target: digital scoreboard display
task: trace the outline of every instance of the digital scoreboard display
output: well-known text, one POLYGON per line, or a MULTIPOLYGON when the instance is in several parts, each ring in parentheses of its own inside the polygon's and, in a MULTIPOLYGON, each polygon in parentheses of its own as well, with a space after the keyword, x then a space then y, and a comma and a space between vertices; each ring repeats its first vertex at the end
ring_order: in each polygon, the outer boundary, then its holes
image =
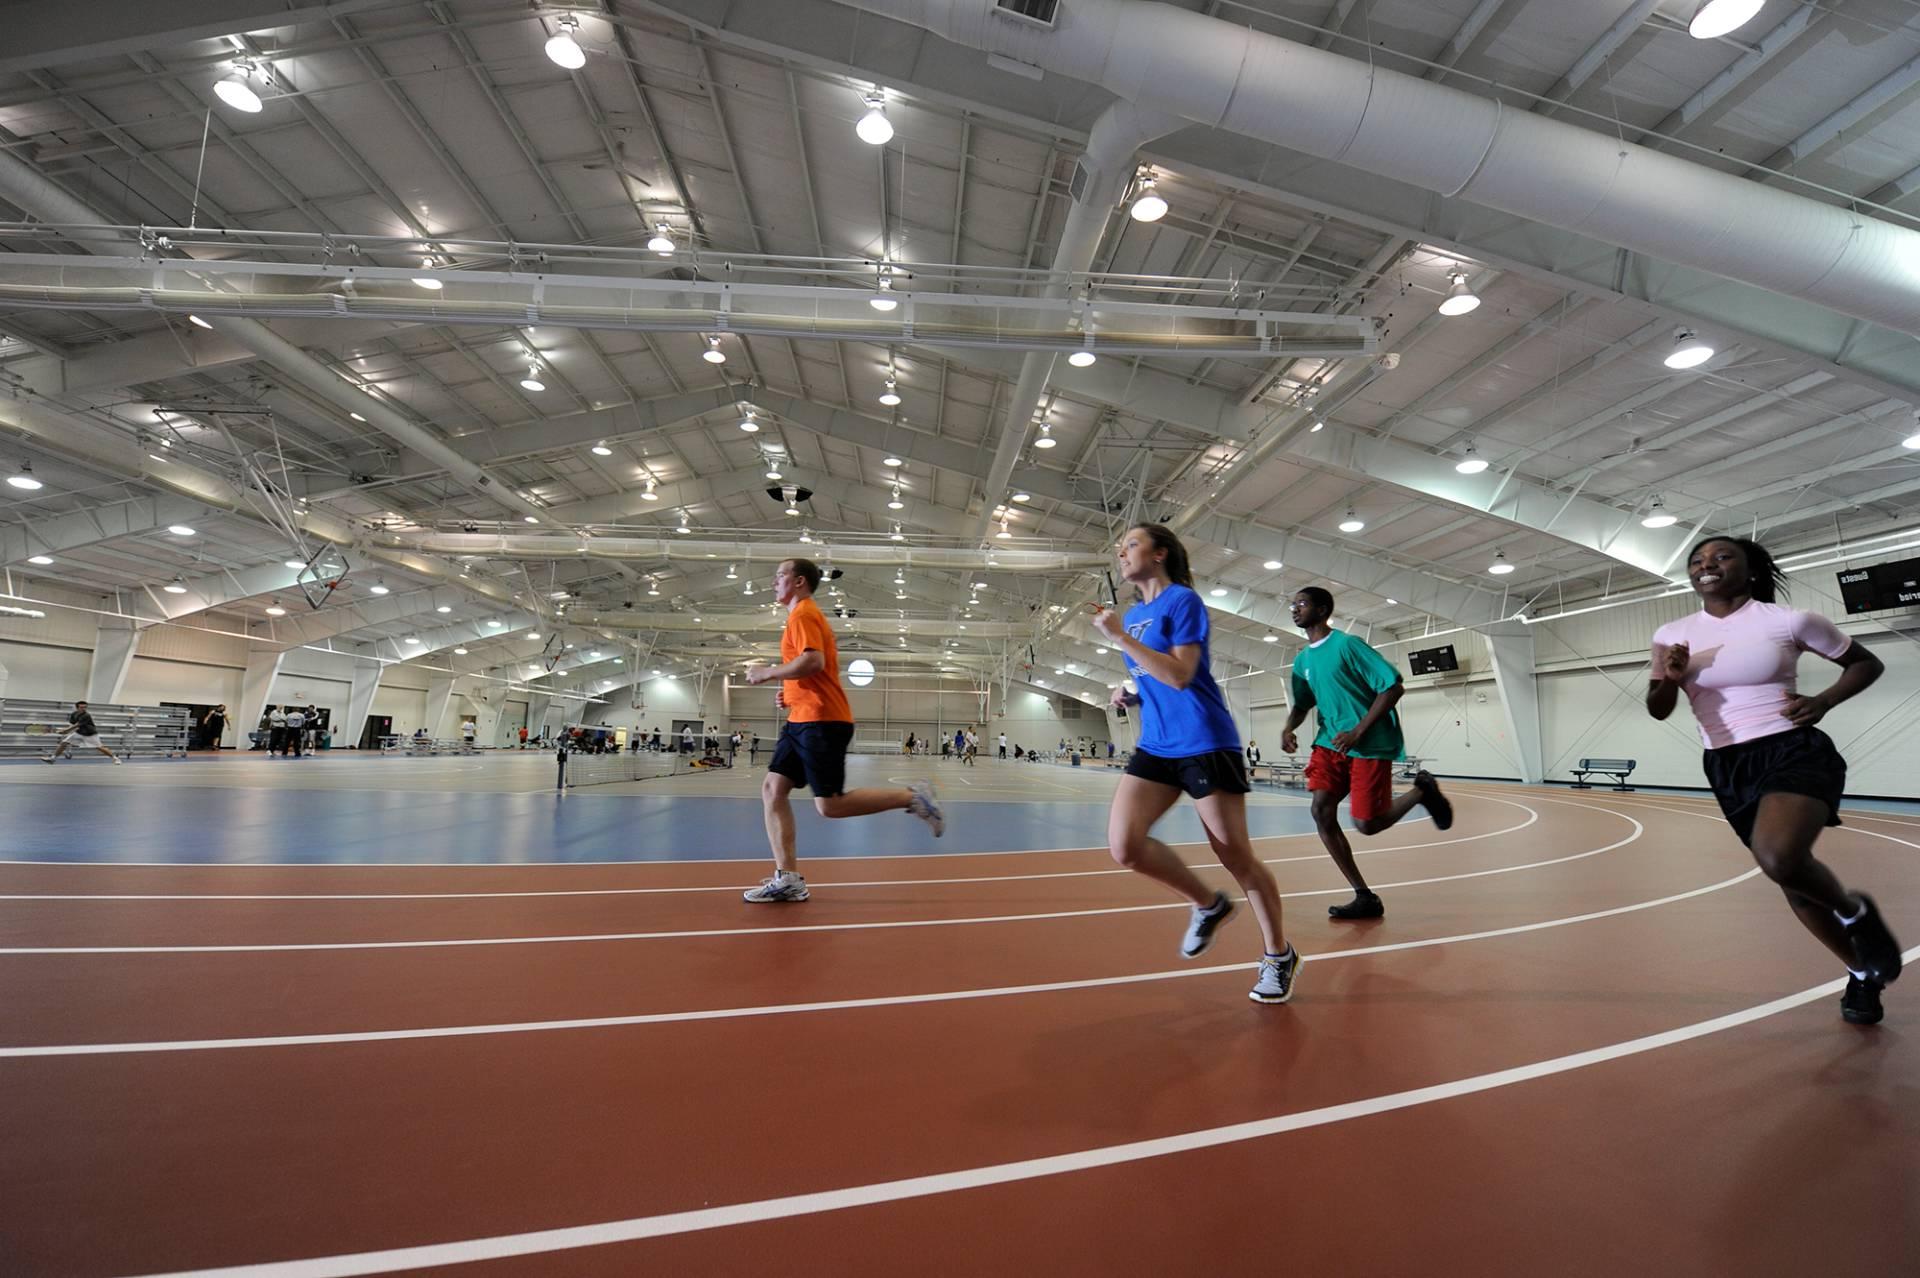
POLYGON ((1920 557, 1844 571, 1837 574, 1841 595, 1848 615, 1875 611, 1920 606, 1920 557))
POLYGON ((1410 674, 1421 675, 1455 671, 1459 668, 1455 650, 1452 644, 1431 649, 1410 651, 1408 655, 1410 674))

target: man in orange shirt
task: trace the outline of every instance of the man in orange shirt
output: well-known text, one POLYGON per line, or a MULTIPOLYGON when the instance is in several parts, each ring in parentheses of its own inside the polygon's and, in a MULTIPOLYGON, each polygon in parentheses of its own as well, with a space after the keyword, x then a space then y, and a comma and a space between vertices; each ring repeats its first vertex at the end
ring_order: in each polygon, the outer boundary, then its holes
POLYGON ((809 898, 804 879, 797 872, 794 820, 789 795, 797 785, 812 788, 817 812, 829 818, 851 817, 901 809, 927 822, 936 837, 944 832, 944 817, 929 783, 920 782, 907 789, 872 787, 845 790, 845 758, 854 733, 854 717, 838 676, 837 646, 833 632, 812 597, 823 575, 818 565, 803 558, 782 561, 774 575, 774 599, 790 610, 781 641, 782 665, 751 667, 745 677, 750 684, 784 680, 775 702, 789 712, 762 786, 765 822, 777 872, 743 897, 753 903, 796 902, 809 898))

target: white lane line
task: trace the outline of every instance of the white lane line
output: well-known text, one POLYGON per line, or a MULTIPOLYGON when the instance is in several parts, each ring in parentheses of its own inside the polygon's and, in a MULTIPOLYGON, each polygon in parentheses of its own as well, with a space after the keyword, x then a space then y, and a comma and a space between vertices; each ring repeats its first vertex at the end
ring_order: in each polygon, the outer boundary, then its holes
MULTIPOLYGON (((0 1047, 0 1058, 79 1056, 324 1045, 608 1028, 952 1002, 1146 983, 1248 971, 1246 962, 1108 977, 908 995, 590 1018, 297 1035, 188 1040, 0 1047)), ((1559 928, 1652 909, 1717 892, 1759 876, 1757 866, 1720 882, 1663 897, 1578 915, 1452 936, 1405 941, 1301 956, 1303 962, 1329 961, 1499 938, 1559 928)))
MULTIPOLYGON (((384 893, 194 894, 56 894, 46 893, 0 894, 0 901, 312 901, 433 900, 675 894, 741 891, 745 884, 725 884, 708 886, 491 892, 384 893)), ((1134 872, 1117 867, 1111 869, 1007 875, 919 879, 829 882, 809 881, 809 890, 984 883, 1126 875, 1134 872)), ((1488 800, 1528 812, 1528 819, 1501 829, 1452 839, 1356 850, 1356 856, 1408 851, 1478 841, 1521 830, 1539 821, 1538 812, 1521 804, 1501 799, 1488 800)), ((1324 853, 1299 856, 1263 860, 1264 865, 1322 861, 1324 853)), ((1195 870, 1223 869, 1217 861, 1192 863, 1195 870)))
POLYGON ((1752 1024, 1828 996, 1844 987, 1837 979, 1739 1011, 1614 1044, 1433 1085, 1263 1119, 1038 1158, 771 1199, 585 1225, 375 1251, 148 1275, 144 1278, 341 1278, 559 1252, 877 1205, 1073 1173, 1249 1141, 1458 1098, 1567 1073, 1666 1048, 1752 1024))
MULTIPOLYGON (((593 934, 578 934, 358 942, 156 946, 69 946, 0 948, 0 956, 261 953, 449 948, 480 946, 580 943, 702 938, 977 925, 1082 918, 1191 908, 1183 901, 1136 906, 938 919, 890 920, 848 923, 593 934)), ((1379 890, 1435 884, 1543 868, 1595 856, 1640 839, 1645 827, 1624 813, 1609 813, 1633 825, 1633 833, 1603 847, 1539 861, 1472 872, 1382 883, 1379 890)), ((1349 894, 1352 888, 1346 887, 1281 893, 1283 900, 1349 894)))

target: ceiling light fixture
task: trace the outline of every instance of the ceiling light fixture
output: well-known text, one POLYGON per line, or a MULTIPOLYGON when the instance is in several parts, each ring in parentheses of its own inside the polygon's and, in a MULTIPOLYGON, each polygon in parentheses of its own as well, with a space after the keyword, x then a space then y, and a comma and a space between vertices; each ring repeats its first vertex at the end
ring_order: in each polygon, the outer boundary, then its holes
POLYGON ((896 510, 904 509, 904 503, 901 497, 900 489, 896 486, 891 491, 890 499, 887 505, 889 509, 896 510))
POLYGON ((259 113, 263 106, 262 100, 248 81, 256 72, 256 68, 251 59, 242 58, 235 60, 233 72, 227 77, 217 82, 214 87, 215 94, 229 106, 247 113, 259 113))
POLYGON ((191 324, 203 329, 211 329, 213 326, 207 321, 195 314, 189 314, 187 318, 191 324))
POLYGON ((1470 475, 1482 473, 1489 468, 1489 463, 1485 459, 1478 456, 1476 448, 1473 444, 1469 443, 1461 460, 1455 464, 1455 469, 1459 474, 1470 475))
MULTIPOLYGON (((414 277, 413 282, 419 287, 432 291, 442 290, 443 282, 437 278, 423 275, 414 277)), ((436 267, 435 259, 431 256, 425 256, 422 262, 422 269, 430 271, 436 267)))
POLYGON ((889 537, 890 541, 900 542, 905 540, 901 524, 897 521, 892 524, 892 531, 889 537))
POLYGON ((645 486, 642 496, 643 500, 650 501, 658 501, 659 497, 656 491, 657 481, 650 476, 645 482, 645 486))
POLYGON ((190 526, 182 524, 173 524, 168 527, 168 532, 174 536, 183 537, 190 537, 196 535, 196 530, 190 526))
POLYGON ((901 397, 898 393, 895 377, 890 376, 885 379, 885 388, 883 392, 878 398, 881 404, 890 407, 899 405, 902 401, 901 397))
POLYGON ((519 383, 522 388, 531 392, 540 392, 546 389, 545 384, 538 379, 538 363, 530 364, 527 375, 519 383))
POLYGON ((456 647, 452 650, 455 655, 468 655, 468 650, 464 647, 456 647))
POLYGON ((1263 562, 1263 568, 1268 571, 1280 570, 1283 566, 1283 561, 1270 559, 1263 562))
POLYGON ((528 513, 527 515, 523 515, 523 522, 530 524, 536 524, 539 522, 537 517, 528 513))
POLYGON ((1269 632, 1262 637, 1262 643, 1274 643, 1278 641, 1278 636, 1271 632, 1269 632))
POLYGON ((603 441, 592 446, 590 450, 594 455, 603 457, 613 455, 613 450, 603 441))
POLYGON ((1341 531, 1351 533, 1363 530, 1365 526, 1364 521, 1357 517, 1354 509, 1350 507, 1344 519, 1338 526, 1341 531))
POLYGON ((684 535, 690 535, 691 530, 686 512, 682 511, 679 517, 680 521, 675 530, 677 534, 684 535))
POLYGON ((1031 495, 1025 492, 1015 492, 1011 498, 1014 503, 1025 504, 1031 501, 1031 495))
POLYGON ((45 487, 44 483, 33 475, 30 463, 23 461, 20 465, 18 472, 8 478, 7 483, 14 488, 26 491, 37 491, 45 487))
POLYGON ((707 362, 715 364, 723 364, 726 360, 726 354, 720 347, 720 338, 716 335, 710 335, 706 337, 707 348, 702 354, 702 358, 707 362))
POLYGON ((1051 424, 1043 421, 1040 425, 1040 435, 1034 442, 1034 447, 1038 449, 1050 449, 1055 447, 1057 443, 1050 434, 1051 424))
POLYGON ((1008 522, 1003 518, 1000 523, 999 531, 996 535, 996 539, 1009 539, 1011 534, 1008 522))
POLYGON ((764 474, 767 479, 777 481, 783 479, 783 473, 777 468, 777 464, 770 461, 768 469, 764 474))
POLYGON ((754 417, 755 410, 752 406, 748 406, 743 409, 743 414, 738 424, 741 431, 751 434, 758 433, 761 429, 760 425, 754 417))
POLYGON ((580 26, 577 17, 571 14, 563 14, 556 20, 561 31, 545 42, 545 53, 551 61, 565 69, 576 70, 584 66, 586 59, 585 51, 574 38, 580 26))
POLYGON ((1515 565, 1507 561, 1503 551, 1498 551, 1495 558, 1486 571, 1495 575, 1506 575, 1515 571, 1515 565))
POLYGON ((436 612, 440 614, 449 614, 452 610, 451 606, 447 605, 440 605, 436 607, 436 612))
POLYGON ((187 588, 182 577, 178 575, 162 587, 165 592, 178 595, 187 593, 187 588))
POLYGON ((390 593, 390 588, 381 582, 377 582, 370 587, 371 593, 377 596, 383 596, 390 593))
POLYGON ((1142 166, 1137 171, 1135 181, 1135 194, 1128 211, 1133 220, 1145 223, 1156 222, 1165 216, 1169 207, 1167 201, 1156 192, 1156 179, 1150 167, 1142 166))
POLYGON ((53 558, 43 554, 36 554, 28 557, 27 563, 39 566, 50 566, 55 562, 53 558))
POLYGON ((277 601, 271 601, 264 611, 268 616, 278 617, 286 615, 286 609, 278 605, 277 601))
POLYGON ((1691 20, 1688 29, 1692 37, 1703 40, 1714 39, 1731 33, 1750 21, 1763 6, 1765 0, 1704 0, 1691 20))
POLYGON ((1714 347, 1698 339, 1692 330, 1683 328, 1675 330, 1675 347, 1664 359, 1665 366, 1675 369, 1691 369, 1704 363, 1716 353, 1714 347))
POLYGON ((1438 308, 1439 313, 1444 316, 1455 317, 1467 314, 1480 307, 1481 300, 1467 283, 1467 275, 1462 271, 1449 272, 1451 284, 1438 308))
POLYGON ((665 221, 656 223, 654 232, 645 245, 647 249, 663 257, 670 256, 675 252, 676 248, 669 225, 665 221))
POLYGON ((872 309, 884 313, 891 312, 899 306, 899 300, 893 293, 893 269, 890 265, 883 263, 877 267, 876 291, 869 299, 869 304, 872 309))
POLYGON ((1212 597, 1224 597, 1229 591, 1223 587, 1214 587, 1209 592, 1212 597))
POLYGON ((883 90, 877 88, 862 95, 862 100, 867 109, 856 124, 856 135, 865 143, 876 146, 885 145, 894 136, 894 128, 885 113, 885 96, 883 90))
POLYGON ((726 580, 737 580, 738 576, 735 564, 729 564, 726 580))
POLYGON ((1319 433, 1325 429, 1326 423, 1322 420, 1316 420, 1309 430, 1309 433, 1319 433))
POLYGON ((1661 529, 1673 526, 1678 522, 1677 517, 1666 511, 1660 497, 1654 496, 1647 514, 1641 521, 1642 526, 1651 529, 1661 529))

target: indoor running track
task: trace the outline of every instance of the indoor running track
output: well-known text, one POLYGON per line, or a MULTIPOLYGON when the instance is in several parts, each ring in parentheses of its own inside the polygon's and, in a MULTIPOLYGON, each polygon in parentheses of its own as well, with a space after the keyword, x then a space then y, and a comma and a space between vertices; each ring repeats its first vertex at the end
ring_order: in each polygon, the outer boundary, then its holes
MULTIPOLYGON (((1343 1275, 1890 1275, 1916 1272, 1920 1231, 1920 1005, 1896 984, 1877 1030, 1841 1024, 1834 964, 1804 935, 1706 800, 1460 785, 1453 830, 1412 823, 1357 846, 1391 913, 1377 924, 1333 925, 1323 908, 1346 894, 1311 834, 1265 839, 1306 964, 1289 1007, 1247 1001, 1258 934, 1244 912, 1197 965, 1174 957, 1186 909, 1094 850, 815 862, 806 906, 749 908, 737 893, 760 866, 711 862, 430 867, 0 864, 0 1274, 84 1276, 201 1272, 301 1276, 425 1271, 483 1275, 1312 1272, 1343 1275)), ((1909 942, 1920 936, 1920 820, 1851 810, 1820 846, 1845 879, 1869 887, 1909 942)))

